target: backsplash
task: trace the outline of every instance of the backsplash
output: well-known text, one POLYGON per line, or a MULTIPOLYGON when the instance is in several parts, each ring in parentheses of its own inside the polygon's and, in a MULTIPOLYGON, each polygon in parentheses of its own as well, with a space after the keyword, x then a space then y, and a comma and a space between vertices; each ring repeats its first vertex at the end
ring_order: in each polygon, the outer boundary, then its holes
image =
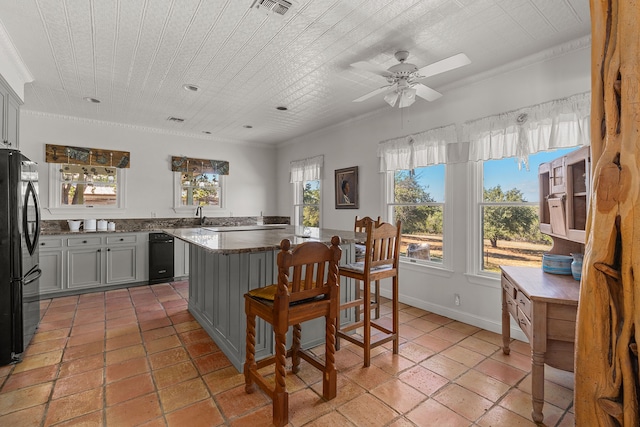
MULTIPOLYGON (((109 222, 115 222, 115 231, 128 232, 149 231, 162 229, 200 227, 200 218, 150 218, 128 219, 108 219, 109 222)), ((254 225, 258 222, 258 217, 206 217, 203 226, 227 226, 254 225)), ((44 235, 53 235, 62 233, 66 233, 70 231, 67 220, 43 220, 41 224, 41 233, 44 235)), ((279 216, 263 216, 264 224, 290 224, 290 218, 279 216)))

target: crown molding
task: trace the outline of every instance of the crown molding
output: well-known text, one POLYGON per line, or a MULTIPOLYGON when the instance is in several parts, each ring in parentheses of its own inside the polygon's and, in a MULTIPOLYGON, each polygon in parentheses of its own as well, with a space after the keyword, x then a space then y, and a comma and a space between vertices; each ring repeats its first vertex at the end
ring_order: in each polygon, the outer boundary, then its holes
POLYGON ((21 108, 21 115, 27 115, 51 119, 64 120, 92 125, 97 125, 118 128, 130 129, 143 132, 185 137, 219 143, 231 143, 237 145, 248 146, 256 148, 276 148, 268 145, 246 141, 220 138, 210 135, 197 133, 181 132, 164 129, 145 126, 100 120, 38 111, 21 108))
MULTIPOLYGON (((19 95, 20 99, 24 99, 24 92, 23 88, 26 83, 32 82, 34 78, 22 58, 15 46, 1 20, 0 23, 0 57, 5 56, 8 61, 9 65, 12 69, 20 81, 20 86, 19 90, 13 89, 19 95)), ((5 71, 3 67, 0 71, 5 71)))

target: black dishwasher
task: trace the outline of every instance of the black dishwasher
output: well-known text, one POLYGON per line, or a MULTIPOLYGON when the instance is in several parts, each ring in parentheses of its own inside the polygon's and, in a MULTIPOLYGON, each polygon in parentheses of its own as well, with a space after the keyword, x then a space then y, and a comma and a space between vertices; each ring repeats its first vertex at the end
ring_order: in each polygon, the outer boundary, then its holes
POLYGON ((149 233, 149 284, 168 282, 173 280, 174 276, 174 238, 166 233, 158 232, 149 233))

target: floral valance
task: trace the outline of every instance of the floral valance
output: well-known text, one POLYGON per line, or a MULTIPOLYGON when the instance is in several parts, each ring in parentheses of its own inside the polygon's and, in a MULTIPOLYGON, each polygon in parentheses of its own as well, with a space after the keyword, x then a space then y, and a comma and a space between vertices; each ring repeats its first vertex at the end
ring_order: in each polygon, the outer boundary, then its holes
POLYGON ((467 122, 463 125, 463 134, 470 144, 469 153, 469 160, 474 161, 516 157, 520 166, 528 166, 528 156, 533 153, 555 149, 585 145, 590 145, 590 93, 583 93, 564 98, 467 122))
POLYGON ((377 154, 380 159, 380 172, 399 170, 410 170, 420 167, 444 163, 447 163, 447 145, 457 143, 457 136, 455 124, 447 126, 440 127, 418 133, 380 142, 378 145, 377 154))
POLYGON ((322 172, 324 155, 293 161, 290 162, 290 183, 318 180, 322 179, 322 172))
POLYGON ((59 163, 71 165, 101 166, 105 167, 126 168, 130 167, 130 152, 92 148, 45 144, 45 161, 48 163, 59 163))
POLYGON ((209 173, 221 175, 229 175, 229 161, 214 160, 200 159, 184 157, 172 156, 171 161, 171 170, 175 172, 180 172, 184 173, 187 172, 196 175, 200 175, 205 173, 209 173))

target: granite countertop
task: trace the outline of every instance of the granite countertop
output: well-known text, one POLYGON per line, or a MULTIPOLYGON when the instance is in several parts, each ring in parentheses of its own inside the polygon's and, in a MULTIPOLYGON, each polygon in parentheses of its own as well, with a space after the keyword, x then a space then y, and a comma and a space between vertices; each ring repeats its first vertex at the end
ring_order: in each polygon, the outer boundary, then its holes
POLYGON ((236 227, 209 227, 164 229, 162 231, 184 241, 198 246, 212 252, 231 254, 235 253, 258 252, 279 249, 281 240, 289 239, 293 246, 309 241, 317 241, 329 243, 334 235, 340 236, 343 244, 353 243, 364 233, 356 233, 352 231, 283 225, 266 225, 264 226, 236 227), (309 237, 304 236, 306 230, 309 237))

